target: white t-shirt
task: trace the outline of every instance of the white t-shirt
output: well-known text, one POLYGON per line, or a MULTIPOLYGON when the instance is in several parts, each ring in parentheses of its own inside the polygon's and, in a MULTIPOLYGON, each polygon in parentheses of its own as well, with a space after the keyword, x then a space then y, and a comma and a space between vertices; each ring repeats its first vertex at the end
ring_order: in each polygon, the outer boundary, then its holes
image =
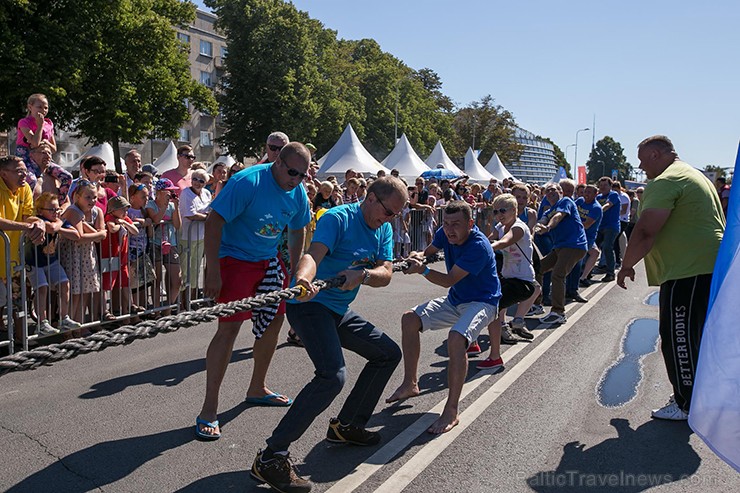
MULTIPOLYGON (((529 226, 518 218, 511 228, 517 228, 522 230, 523 236, 517 243, 500 250, 503 254, 503 267, 501 273, 501 277, 508 278, 519 279, 531 282, 535 280, 535 274, 533 266, 531 262, 533 251, 529 226)), ((499 222, 495 227, 498 233, 500 240, 505 234, 504 226, 499 222)))
POLYGON ((196 213, 201 213, 205 214, 210 210, 211 194, 207 189, 203 188, 199 196, 194 193, 189 186, 181 192, 180 197, 179 208, 182 222, 182 226, 180 230, 181 237, 183 242, 188 241, 188 235, 191 240, 200 240, 204 239, 205 221, 193 221, 186 218, 192 216, 196 213), (191 229, 191 223, 193 224, 191 229))
POLYGON ((621 214, 621 207, 620 210, 620 221, 627 222, 629 221, 630 215, 631 201, 628 195, 624 192, 619 192, 620 200, 622 206, 627 205, 626 213, 621 214))

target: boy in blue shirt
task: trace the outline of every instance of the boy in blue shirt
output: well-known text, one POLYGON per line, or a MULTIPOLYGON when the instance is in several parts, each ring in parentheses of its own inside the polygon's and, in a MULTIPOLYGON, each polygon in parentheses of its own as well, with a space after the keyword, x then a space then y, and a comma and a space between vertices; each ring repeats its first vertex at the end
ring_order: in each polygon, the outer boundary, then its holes
POLYGON ((337 206, 326 211, 318 222, 309 250, 301 259, 295 272, 295 284, 305 287, 306 295, 287 304, 287 316, 291 325, 304 344, 306 350, 315 367, 314 377, 297 396, 294 403, 267 440, 267 448, 257 453, 250 475, 280 491, 306 492, 311 490, 311 482, 297 475, 289 461, 288 446, 302 436, 318 415, 328 407, 344 386, 346 370, 342 347, 354 352, 368 360, 338 416, 330 420, 327 441, 367 446, 379 443, 380 434, 364 429, 380 397, 401 358, 401 350, 394 341, 371 323, 350 309, 349 305, 356 297, 361 284, 380 288, 389 284, 392 276, 393 242, 390 220, 399 215, 408 200, 406 186, 395 177, 377 179, 367 190, 367 196, 363 202, 337 206), (329 279, 344 275, 345 281, 341 287, 319 291, 311 282, 315 279, 329 279))
POLYGON ((404 379, 401 385, 386 401, 390 403, 418 395, 418 363, 420 351, 420 333, 424 330, 450 329, 447 344, 449 356, 448 371, 448 398, 441 416, 427 429, 430 433, 441 434, 449 431, 459 423, 458 416, 459 399, 467 373, 467 349, 471 342, 476 340, 481 330, 498 316, 497 307, 501 294, 494 255, 490 241, 473 223, 471 207, 463 201, 453 201, 446 206, 442 228, 438 229, 432 243, 423 252, 413 252, 407 260, 409 267, 406 274, 420 273, 432 283, 449 289, 448 296, 430 300, 405 313, 402 318, 402 340, 404 363, 404 379), (439 272, 423 265, 423 258, 443 250, 448 273, 439 272))

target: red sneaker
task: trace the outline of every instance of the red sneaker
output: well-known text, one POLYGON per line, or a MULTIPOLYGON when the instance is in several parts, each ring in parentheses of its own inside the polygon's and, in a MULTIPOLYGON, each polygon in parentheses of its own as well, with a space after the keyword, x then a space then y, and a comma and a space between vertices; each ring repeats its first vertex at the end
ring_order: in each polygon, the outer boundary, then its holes
POLYGON ((500 357, 495 360, 488 358, 480 362, 476 367, 477 369, 482 370, 495 370, 494 373, 502 372, 505 369, 503 361, 501 357, 500 357))
POLYGON ((467 350, 467 355, 470 356, 474 356, 479 355, 482 351, 477 341, 473 341, 469 346, 467 350))

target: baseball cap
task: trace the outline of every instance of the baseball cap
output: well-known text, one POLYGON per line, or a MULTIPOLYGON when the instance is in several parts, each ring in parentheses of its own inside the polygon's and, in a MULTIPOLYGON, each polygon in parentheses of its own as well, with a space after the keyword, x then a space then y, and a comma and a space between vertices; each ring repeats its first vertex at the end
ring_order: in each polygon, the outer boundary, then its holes
POLYGON ((107 204, 107 211, 110 212, 128 207, 130 207, 130 203, 122 196, 118 196, 109 200, 107 204))
POLYGON ((158 169, 152 164, 146 164, 142 166, 142 171, 150 173, 154 176, 156 176, 160 173, 158 173, 158 169))
POLYGON ((155 191, 169 190, 173 190, 175 191, 180 189, 174 185, 170 179, 164 178, 159 178, 156 183, 154 187, 155 191))

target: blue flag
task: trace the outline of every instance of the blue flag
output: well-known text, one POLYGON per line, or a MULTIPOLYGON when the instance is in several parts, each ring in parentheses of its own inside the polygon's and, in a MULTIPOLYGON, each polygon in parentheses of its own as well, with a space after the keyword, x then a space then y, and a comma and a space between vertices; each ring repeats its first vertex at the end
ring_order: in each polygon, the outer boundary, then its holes
MULTIPOLYGON (((740 326, 738 322, 737 304, 740 299, 740 192, 733 182, 729 201, 726 228, 714 268, 707 319, 704 327, 689 417, 689 425, 718 456, 740 472, 740 326)), ((735 165, 735 176, 740 177, 740 145, 735 165)))

